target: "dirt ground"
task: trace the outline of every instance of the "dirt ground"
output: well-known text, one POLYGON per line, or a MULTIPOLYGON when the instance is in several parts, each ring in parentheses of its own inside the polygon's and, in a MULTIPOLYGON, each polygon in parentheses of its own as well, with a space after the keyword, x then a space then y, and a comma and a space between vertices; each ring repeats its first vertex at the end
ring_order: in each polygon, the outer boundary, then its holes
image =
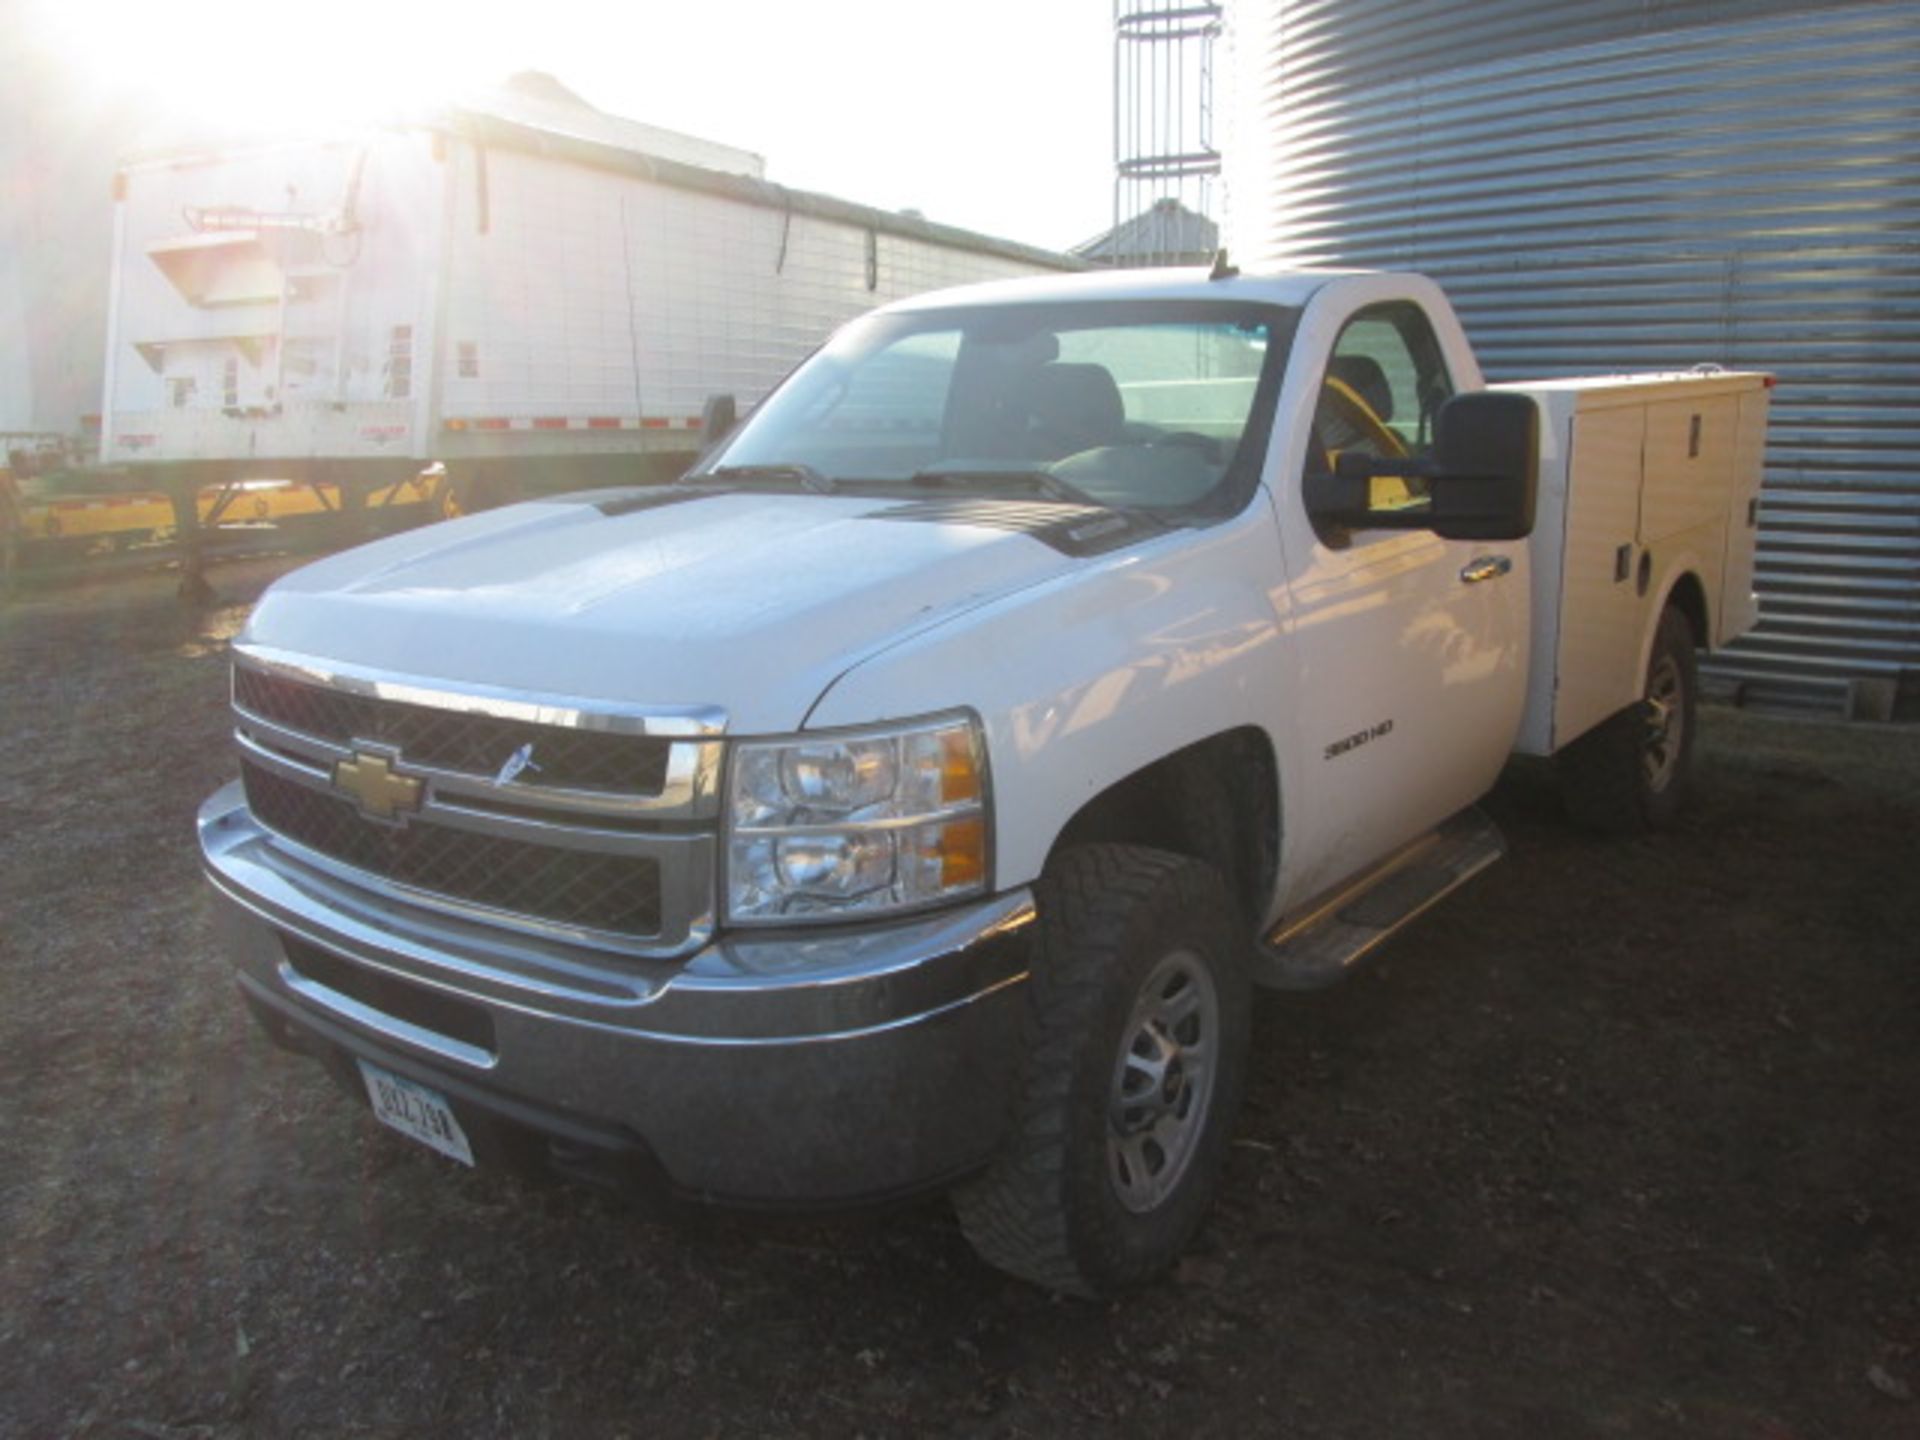
MULTIPOLYGON (((468 1172, 379 1129, 306 1062, 276 1051, 252 1031, 213 943, 189 833, 194 805, 229 773, 222 650, 245 606, 189 612, 155 575, 22 598, 0 616, 0 1435, 30 1437, 395 1436, 1240 1434, 1459 1437, 1683 1436, 1746 1439, 1920 1437, 1920 730, 1864 729, 1709 712, 1698 804, 1676 834, 1620 844, 1568 831, 1547 775, 1516 769, 1491 800, 1512 855, 1340 990, 1262 1003, 1249 1103, 1216 1216, 1172 1282, 1106 1306, 1052 1299, 978 1265, 939 1203, 846 1222, 646 1222, 593 1194, 468 1172)), ((220 573, 229 595, 257 593, 272 565, 220 573)))

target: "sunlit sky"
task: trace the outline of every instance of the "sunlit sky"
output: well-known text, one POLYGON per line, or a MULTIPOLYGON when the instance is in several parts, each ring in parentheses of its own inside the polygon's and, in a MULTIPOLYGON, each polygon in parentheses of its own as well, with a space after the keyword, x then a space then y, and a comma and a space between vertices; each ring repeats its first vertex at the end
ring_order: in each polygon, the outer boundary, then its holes
POLYGON ((932 219, 1059 249, 1094 236, 1112 222, 1112 0, 960 0, 939 6, 903 0, 691 0, 684 4, 469 0, 328 0, 295 6, 278 0, 13 0, 33 63, 61 71, 60 93, 79 105, 137 114, 149 140, 208 124, 327 131, 498 82, 517 70, 544 70, 600 109, 753 151, 766 158, 768 178, 891 209, 915 207, 932 219))

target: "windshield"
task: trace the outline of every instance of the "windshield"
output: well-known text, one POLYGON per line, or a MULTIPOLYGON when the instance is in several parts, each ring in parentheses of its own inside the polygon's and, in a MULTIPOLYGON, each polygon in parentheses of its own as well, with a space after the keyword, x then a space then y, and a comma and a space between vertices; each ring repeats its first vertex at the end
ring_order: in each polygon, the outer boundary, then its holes
POLYGON ((923 486, 982 492, 1016 485, 1044 498, 1164 511, 1196 508, 1217 500, 1258 465, 1271 406, 1255 404, 1262 385, 1275 386, 1297 313, 1277 307, 1213 301, 1152 301, 958 308, 867 317, 847 327, 760 406, 735 437, 695 473, 755 483, 806 481, 810 489, 923 486))

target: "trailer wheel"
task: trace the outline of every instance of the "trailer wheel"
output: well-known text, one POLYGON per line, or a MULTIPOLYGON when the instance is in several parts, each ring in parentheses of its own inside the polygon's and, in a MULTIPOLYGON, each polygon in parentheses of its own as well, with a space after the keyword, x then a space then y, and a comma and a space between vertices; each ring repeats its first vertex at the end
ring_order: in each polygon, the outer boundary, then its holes
POLYGON ((1092 1297, 1148 1281, 1174 1264, 1209 1209, 1243 1087, 1248 1044, 1250 982, 1236 908, 1218 872, 1196 860, 1140 847, 1098 843, 1066 851, 1041 881, 1039 930, 1029 995, 1026 1072, 1008 1144, 985 1175, 954 1193, 963 1232, 983 1258, 1002 1269, 1056 1291, 1092 1297))
POLYGON ((1563 751, 1558 761, 1567 809, 1577 824, 1607 833, 1630 834, 1668 828, 1680 813, 1691 785, 1692 757, 1698 724, 1697 671, 1692 626, 1679 609, 1670 605, 1663 612, 1655 636, 1641 699, 1563 751))

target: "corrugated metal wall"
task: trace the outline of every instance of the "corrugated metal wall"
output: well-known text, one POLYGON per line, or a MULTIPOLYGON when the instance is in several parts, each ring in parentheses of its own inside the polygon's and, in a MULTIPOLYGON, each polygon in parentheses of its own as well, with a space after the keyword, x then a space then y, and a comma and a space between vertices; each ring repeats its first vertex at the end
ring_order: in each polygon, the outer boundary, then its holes
POLYGON ((1235 86, 1225 144, 1229 242, 1240 260, 1421 269, 1447 283, 1492 379, 1597 370, 1681 367, 1708 361, 1778 373, 1760 540, 1761 627, 1713 667, 1771 702, 1839 706, 1852 679, 1898 679, 1910 704, 1920 699, 1920 5, 1598 0, 1241 0, 1229 8, 1235 86))

